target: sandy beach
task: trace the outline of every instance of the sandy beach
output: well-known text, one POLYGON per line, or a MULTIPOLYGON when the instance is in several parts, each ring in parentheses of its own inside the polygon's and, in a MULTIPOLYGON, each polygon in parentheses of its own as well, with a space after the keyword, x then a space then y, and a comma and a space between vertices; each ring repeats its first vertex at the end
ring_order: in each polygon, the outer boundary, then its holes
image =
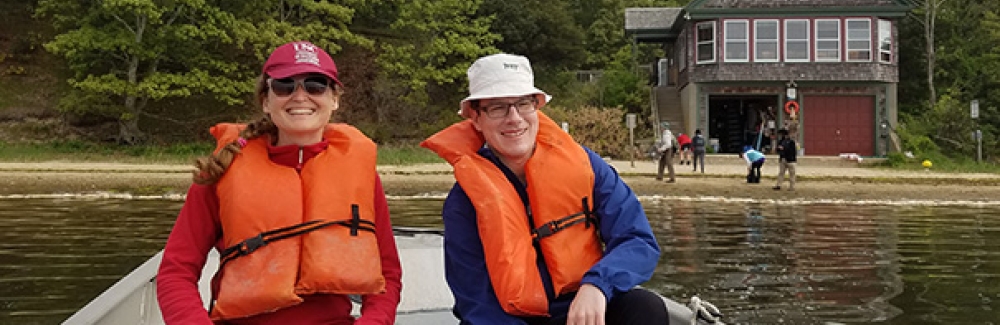
MULTIPOLYGON (((777 172, 777 164, 770 162, 762 170, 764 176, 761 184, 745 184, 745 166, 734 157, 710 157, 704 173, 692 172, 692 165, 676 165, 677 182, 669 183, 655 180, 656 164, 649 160, 627 161, 612 160, 608 162, 620 173, 627 184, 638 194, 677 197, 718 197, 772 200, 841 200, 862 201, 877 200, 962 201, 981 202, 1000 201, 1000 174, 942 173, 932 171, 904 171, 860 166, 855 162, 838 161, 834 158, 816 157, 801 160, 798 167, 799 178, 795 191, 772 190, 777 172)), ((111 192, 145 195, 183 194, 191 183, 190 172, 193 167, 185 165, 54 162, 0 163, 0 195, 111 192)), ((446 193, 453 184, 450 165, 441 163, 403 166, 378 166, 386 194, 402 196, 446 193)))

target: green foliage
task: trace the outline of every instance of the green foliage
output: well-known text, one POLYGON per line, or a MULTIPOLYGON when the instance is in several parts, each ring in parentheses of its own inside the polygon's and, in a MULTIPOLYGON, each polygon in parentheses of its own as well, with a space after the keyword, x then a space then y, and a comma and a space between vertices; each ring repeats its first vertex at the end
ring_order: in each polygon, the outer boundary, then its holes
POLYGON ((488 31, 492 17, 477 17, 475 13, 479 6, 480 1, 452 0, 415 0, 404 3, 397 19, 392 25, 393 32, 408 35, 404 42, 388 42, 382 45, 383 52, 379 57, 378 62, 387 75, 398 78, 409 89, 414 92, 408 97, 415 103, 426 103, 426 98, 422 98, 417 94, 424 93, 428 84, 453 84, 460 82, 471 62, 476 58, 497 51, 490 45, 499 38, 488 31))
POLYGON ((388 36, 380 37, 380 50, 377 54, 377 75, 371 95, 376 115, 364 122, 376 129, 381 141, 403 137, 424 138, 457 120, 456 111, 464 90, 466 69, 477 58, 498 51, 492 46, 500 37, 488 31, 493 17, 475 15, 481 3, 477 0, 415 0, 400 3, 397 16, 388 31, 384 31, 388 36))
POLYGON ((927 64, 929 63, 924 32, 924 7, 917 7, 911 19, 903 19, 899 25, 899 37, 896 41, 899 46, 900 73, 899 94, 900 115, 905 127, 899 134, 904 143, 904 149, 922 153, 938 152, 954 159, 962 159, 975 156, 976 146, 970 135, 974 130, 981 129, 983 133, 983 160, 992 161, 1000 160, 1000 150, 996 141, 1000 125, 1000 86, 1000 49, 996 46, 1000 41, 1000 2, 993 1, 955 0, 941 2, 934 28, 934 74, 936 98, 933 105, 928 104, 927 64), (969 102, 977 98, 980 103, 980 117, 977 121, 969 118, 969 102))
POLYGON ((378 150, 378 165, 407 165, 427 163, 442 163, 446 162, 433 152, 427 149, 414 145, 396 145, 394 146, 380 146, 378 150))
POLYGON ((552 102, 559 106, 566 107, 580 107, 590 105, 598 105, 600 96, 600 86, 596 83, 582 82, 578 80, 576 71, 571 71, 546 68, 534 68, 535 76, 535 83, 538 88, 553 96, 552 102))
POLYGON ((976 162, 974 157, 949 156, 939 152, 932 152, 915 156, 910 158, 901 153, 890 153, 887 160, 879 165, 883 167, 889 167, 897 169, 922 170, 928 170, 936 172, 982 173, 996 173, 1000 172, 1000 165, 997 161, 991 162, 976 162), (933 164, 931 168, 924 168, 921 163, 925 160, 929 160, 933 164))
POLYGON ((587 50, 585 46, 583 26, 577 24, 572 15, 555 13, 570 13, 574 11, 565 0, 484 0, 479 12, 480 16, 490 16, 495 17, 490 27, 490 32, 501 35, 502 39, 496 43, 496 47, 503 52, 523 55, 530 58, 535 68, 544 67, 567 69, 577 69, 587 57, 587 50))
POLYGON ((44 46, 47 50, 64 58, 75 75, 68 81, 74 90, 60 102, 60 108, 68 112, 96 114, 122 120, 120 136, 131 138, 142 133, 136 120, 152 116, 146 114, 147 103, 208 94, 225 105, 241 105, 251 92, 253 79, 267 53, 279 44, 293 40, 308 39, 332 52, 340 49, 335 40, 364 45, 366 40, 346 30, 354 12, 345 5, 304 0, 292 1, 281 0, 240 2, 218 5, 200 0, 124 0, 95 2, 87 1, 39 0, 36 15, 50 20, 59 34, 44 46), (253 51, 240 51, 249 46, 253 51))
MULTIPOLYGON (((10 17, 0 24, 4 50, 0 57, 0 109, 6 114, 43 111, 56 105, 71 116, 137 125, 150 131, 176 130, 177 138, 187 141, 213 122, 245 119, 252 82, 269 52, 278 45, 293 40, 308 39, 335 55, 343 76, 350 76, 348 104, 337 116, 360 127, 380 143, 420 139, 456 121, 457 102, 465 95, 465 69, 479 56, 504 51, 527 55, 535 65, 536 85, 555 96, 553 104, 563 107, 619 107, 622 113, 639 113, 643 122, 650 116, 645 73, 636 69, 635 64, 647 64, 664 53, 656 44, 641 44, 633 49, 623 31, 623 12, 627 7, 682 6, 690 1, 639 0, 355 0, 321 1, 301 0, 211 1, 193 0, 38 0, 22 2, 8 1, 0 6, 10 17), (576 68, 603 72, 601 80, 590 83, 577 81, 576 68), (64 61, 53 60, 43 48, 64 61), (30 20, 32 10, 42 19, 30 20), (72 73, 59 77, 63 68, 72 73)), ((984 131, 983 151, 987 161, 1000 161, 1000 16, 1000 1, 950 0, 945 2, 937 20, 935 86, 939 99, 928 105, 923 25, 911 18, 898 22, 898 37, 900 126, 897 130, 905 150, 923 154, 939 153, 957 160, 974 156, 975 147, 968 134, 977 129, 984 131), (981 119, 968 119, 968 101, 979 99, 981 119)), ((579 132, 586 123, 573 121, 570 128, 579 132)), ((642 122, 636 136, 649 131, 642 122)), ((102 129, 99 139, 111 133, 102 129)))
POLYGON ((214 149, 214 143, 190 143, 171 145, 143 145, 123 147, 113 144, 76 140, 68 140, 66 141, 54 141, 35 144, 20 144, 0 143, 0 161, 44 161, 59 160, 134 163, 169 163, 186 164, 192 162, 194 158, 206 155, 214 149))
POLYGON ((645 80, 639 76, 628 71, 611 69, 612 70, 605 70, 599 84, 602 96, 601 103, 603 107, 623 107, 627 113, 642 113, 649 110, 648 87, 643 87, 645 80))
MULTIPOLYGON (((134 120, 141 115, 148 101, 172 97, 185 97, 195 93, 212 93, 232 104, 241 103, 240 95, 245 91, 246 81, 235 77, 233 73, 241 70, 237 64, 216 56, 213 50, 221 45, 232 44, 235 40, 225 31, 234 29, 235 17, 199 0, 158 1, 144 0, 126 0, 97 2, 83 1, 39 0, 36 15, 51 19, 60 34, 44 45, 47 50, 64 58, 74 73, 69 82, 74 89, 72 93, 85 99, 69 98, 61 101, 61 107, 66 111, 96 112, 123 120, 134 120)), ((127 136, 140 130, 123 128, 122 134, 127 136)))
MULTIPOLYGON (((214 148, 214 142, 203 142, 185 143, 170 145, 145 145, 124 147, 110 144, 104 144, 87 141, 53 141, 44 143, 32 144, 13 144, 0 142, 0 161, 45 161, 60 160, 127 163, 165 163, 186 164, 191 163, 194 159, 211 153, 214 148)), ((445 162, 431 151, 413 144, 380 146, 378 150, 379 165, 404 165, 426 163, 440 163, 445 162)))

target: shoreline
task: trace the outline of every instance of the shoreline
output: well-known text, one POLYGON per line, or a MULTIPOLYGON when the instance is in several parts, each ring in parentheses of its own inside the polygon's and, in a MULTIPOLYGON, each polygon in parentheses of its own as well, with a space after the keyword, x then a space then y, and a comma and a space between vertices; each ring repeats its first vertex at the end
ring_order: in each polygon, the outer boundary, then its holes
MULTIPOLYGON (((856 167, 831 167, 813 166, 798 169, 800 175, 795 191, 772 190, 775 180, 776 166, 765 170, 760 184, 746 184, 741 173, 743 167, 737 164, 727 165, 709 165, 715 171, 709 174, 693 173, 678 164, 677 183, 668 183, 655 180, 655 164, 643 162, 634 165, 628 161, 612 163, 627 184, 637 195, 679 199, 745 199, 782 202, 786 201, 831 202, 927 201, 985 203, 1000 201, 1000 175, 981 174, 926 173, 907 171, 890 171, 856 167)), ((137 195, 183 195, 191 184, 190 167, 182 165, 145 165, 69 163, 0 163, 0 195, 4 196, 107 192, 137 195)), ((386 194, 392 196, 445 195, 455 182, 446 163, 411 166, 379 166, 379 172, 386 194)))

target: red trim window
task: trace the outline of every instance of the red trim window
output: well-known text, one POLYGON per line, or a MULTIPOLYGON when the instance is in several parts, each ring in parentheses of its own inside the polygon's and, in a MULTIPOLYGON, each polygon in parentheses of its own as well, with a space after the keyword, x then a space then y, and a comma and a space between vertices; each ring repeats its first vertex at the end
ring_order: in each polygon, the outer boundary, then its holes
POLYGON ((784 21, 785 36, 784 57, 784 62, 806 62, 810 61, 810 25, 809 20, 803 19, 790 19, 784 21))
POLYGON ((871 19, 867 18, 850 18, 845 20, 846 30, 846 61, 853 62, 872 62, 872 28, 871 19))
POLYGON ((892 55, 892 25, 891 21, 885 20, 878 20, 878 40, 879 62, 886 63, 892 63, 893 56, 892 55))
POLYGON ((749 20, 726 20, 724 23, 724 57, 726 62, 749 62, 749 20))
POLYGON ((840 35, 840 19, 817 19, 815 22, 815 49, 817 62, 837 62, 841 61, 840 35))
POLYGON ((699 64, 716 62, 715 53, 716 55, 716 34, 715 30, 716 24, 715 20, 696 24, 696 38, 697 46, 696 51, 697 63, 699 64))
POLYGON ((754 23, 754 62, 779 62, 779 20, 756 20, 754 23))

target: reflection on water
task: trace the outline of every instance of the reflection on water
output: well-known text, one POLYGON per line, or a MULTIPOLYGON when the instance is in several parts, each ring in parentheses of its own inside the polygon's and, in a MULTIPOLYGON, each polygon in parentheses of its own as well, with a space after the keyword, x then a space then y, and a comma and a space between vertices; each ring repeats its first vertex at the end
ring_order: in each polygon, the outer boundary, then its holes
MULTIPOLYGON (((828 322, 894 324, 954 323, 958 324, 995 322, 1000 316, 1000 245, 994 239, 1000 237, 1000 208, 993 206, 942 206, 793 204, 701 201, 649 198, 643 202, 664 252, 657 272, 647 286, 679 301, 696 294, 722 308, 731 324, 820 324, 828 322)), ((0 198, 0 324, 57 324, 161 248, 182 202, 175 200, 98 198, 0 198)), ((392 198, 389 203, 396 226, 439 227, 440 198, 392 198)))

